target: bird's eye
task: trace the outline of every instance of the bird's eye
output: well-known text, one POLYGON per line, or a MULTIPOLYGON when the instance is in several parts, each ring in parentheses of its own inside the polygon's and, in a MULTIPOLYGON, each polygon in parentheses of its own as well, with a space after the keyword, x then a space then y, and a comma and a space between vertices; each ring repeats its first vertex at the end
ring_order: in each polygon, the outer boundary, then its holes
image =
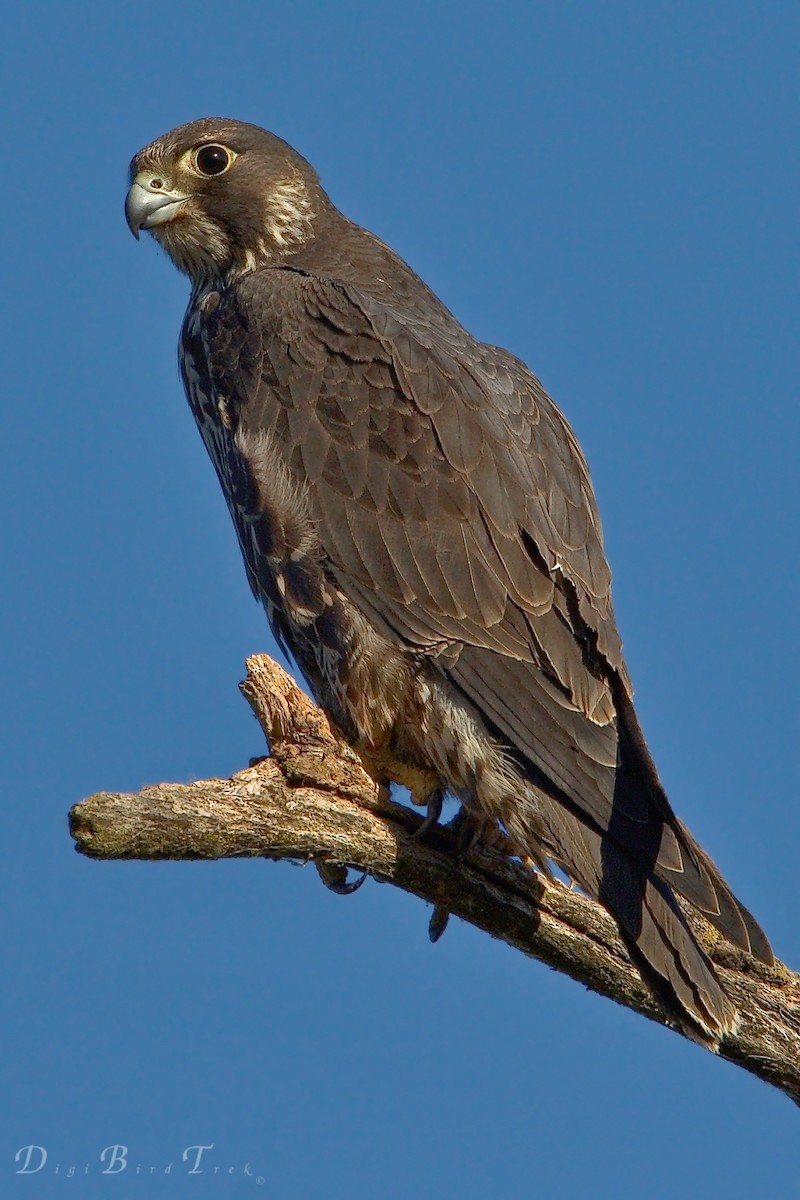
POLYGON ((198 171, 205 176, 216 176, 226 172, 231 162, 231 153, 222 145, 213 144, 200 147, 195 153, 195 164, 198 171))

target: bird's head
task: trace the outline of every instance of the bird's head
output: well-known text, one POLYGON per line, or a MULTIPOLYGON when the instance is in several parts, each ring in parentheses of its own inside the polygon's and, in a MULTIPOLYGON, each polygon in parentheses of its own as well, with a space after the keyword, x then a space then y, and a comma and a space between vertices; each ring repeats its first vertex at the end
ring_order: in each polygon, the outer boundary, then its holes
POLYGON ((196 283, 229 278, 238 272, 281 261, 299 250, 313 238, 330 204, 312 167, 284 141, 257 126, 228 119, 206 118, 183 125, 163 135, 137 153, 130 166, 130 187, 125 204, 127 221, 137 239, 142 228, 151 232, 177 266, 196 283))

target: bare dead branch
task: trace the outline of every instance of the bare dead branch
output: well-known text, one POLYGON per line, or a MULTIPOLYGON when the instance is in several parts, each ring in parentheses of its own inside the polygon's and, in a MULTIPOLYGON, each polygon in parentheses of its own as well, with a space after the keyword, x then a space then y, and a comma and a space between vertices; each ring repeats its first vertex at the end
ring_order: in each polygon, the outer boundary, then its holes
MULTIPOLYGON (((556 881, 546 881, 496 852, 478 848, 459 858, 453 831, 439 826, 419 842, 412 837, 422 820, 414 811, 393 802, 366 772, 357 754, 333 733, 326 718, 278 665, 264 655, 248 659, 248 676, 241 686, 268 738, 273 755, 225 780, 208 780, 188 785, 162 784, 131 794, 99 793, 72 808, 69 827, 81 854, 102 859, 210 859, 254 856, 315 862, 327 885, 341 890, 349 867, 394 884, 434 905, 434 921, 440 928, 448 911, 608 997, 660 1023, 672 1027, 669 1016, 652 995, 628 957, 613 920, 601 906, 556 881)), ((724 1038, 718 1053, 777 1087, 800 1104, 800 978, 781 964, 771 969, 729 945, 694 914, 686 912, 741 1012, 738 1030, 724 1038)))

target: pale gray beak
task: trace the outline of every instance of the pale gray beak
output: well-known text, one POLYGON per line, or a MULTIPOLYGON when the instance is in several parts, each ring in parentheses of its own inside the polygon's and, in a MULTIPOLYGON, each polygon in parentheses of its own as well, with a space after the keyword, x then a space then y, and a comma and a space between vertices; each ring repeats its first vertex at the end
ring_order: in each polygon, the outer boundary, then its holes
POLYGON ((156 226, 172 220, 188 197, 178 192, 165 190, 162 180, 149 172, 140 172, 129 189, 125 204, 125 214, 128 225, 137 240, 141 229, 149 230, 156 226))

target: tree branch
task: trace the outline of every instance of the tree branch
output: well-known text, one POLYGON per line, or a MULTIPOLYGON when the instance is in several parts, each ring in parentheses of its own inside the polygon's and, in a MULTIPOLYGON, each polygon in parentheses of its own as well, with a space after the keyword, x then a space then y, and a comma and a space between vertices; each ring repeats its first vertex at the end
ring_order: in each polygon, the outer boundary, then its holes
MULTIPOLYGON (((546 880, 496 852, 478 847, 459 857, 455 832, 439 826, 419 841, 412 836, 422 820, 413 810, 394 803, 366 772, 357 754, 333 733, 326 718, 277 664, 263 655, 248 659, 248 677, 240 686, 268 737, 272 754, 229 779, 149 787, 136 794, 98 793, 70 810, 70 829, 78 851, 95 859, 210 859, 253 856, 314 862, 327 886, 345 891, 348 866, 395 885, 435 905, 430 936, 440 935, 449 912, 610 998, 662 1024, 673 1027, 668 1014, 649 991, 627 955, 613 920, 600 905, 556 881, 546 880)), ((800 977, 779 964, 770 969, 727 943, 688 908, 686 913, 740 1011, 739 1029, 723 1039, 718 1053, 779 1088, 800 1105, 800 977)))

